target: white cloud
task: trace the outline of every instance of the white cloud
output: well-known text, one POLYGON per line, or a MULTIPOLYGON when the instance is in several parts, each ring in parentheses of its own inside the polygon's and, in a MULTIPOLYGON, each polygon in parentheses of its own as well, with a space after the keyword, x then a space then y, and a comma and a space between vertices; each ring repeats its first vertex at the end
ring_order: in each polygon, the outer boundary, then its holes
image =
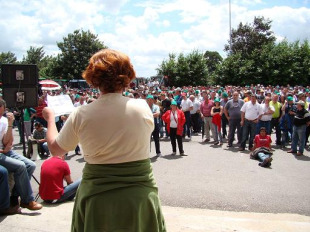
MULTIPOLYGON (((139 76, 148 76, 157 74, 155 70, 162 61, 167 58, 169 53, 187 53, 195 49, 203 52, 207 50, 217 51, 224 55, 223 49, 229 38, 229 16, 227 0, 214 1, 200 0, 149 1, 109 0, 105 1, 97 0, 64 0, 54 1, 46 0, 38 1, 34 0, 12 1, 1 1, 0 13, 1 17, 0 26, 1 35, 0 40, 0 52, 12 51, 21 59, 30 46, 43 46, 47 54, 57 54, 58 50, 56 41, 61 42, 62 38, 77 29, 89 30, 98 35, 101 40, 109 47, 123 51, 131 57, 139 76)), ((310 8, 277 7, 261 9, 266 6, 266 1, 258 0, 251 1, 247 0, 238 1, 232 0, 232 25, 235 29, 240 22, 252 23, 255 16, 263 16, 272 20, 272 28, 279 42, 283 37, 291 41, 309 38, 310 8), (257 4, 261 10, 253 10, 257 4)))

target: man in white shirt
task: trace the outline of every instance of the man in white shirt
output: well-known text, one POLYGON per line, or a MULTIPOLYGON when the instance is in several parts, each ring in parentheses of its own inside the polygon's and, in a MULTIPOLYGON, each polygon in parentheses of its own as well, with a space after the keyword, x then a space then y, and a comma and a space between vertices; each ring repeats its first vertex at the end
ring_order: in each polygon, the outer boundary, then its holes
POLYGON ((271 101, 270 97, 266 97, 263 103, 261 103, 261 107, 263 112, 263 114, 258 123, 257 127, 256 134, 260 134, 259 133, 261 127, 265 127, 266 128, 266 132, 269 136, 271 133, 271 124, 272 114, 273 114, 275 110, 273 106, 269 105, 270 99, 271 101))
POLYGON ((250 101, 247 102, 242 106, 241 111, 241 126, 243 127, 242 134, 242 139, 239 151, 244 151, 245 149, 246 142, 249 136, 249 150, 252 150, 253 146, 253 142, 255 135, 258 121, 260 120, 263 113, 262 109, 258 103, 256 98, 258 97, 254 94, 252 94, 251 97, 250 101))
POLYGON ((200 132, 199 120, 200 116, 200 102, 196 99, 194 95, 190 95, 190 100, 192 101, 193 105, 193 110, 190 111, 191 116, 191 120, 193 129, 193 131, 196 135, 199 131, 200 132))
POLYGON ((184 138, 186 133, 189 139, 190 137, 191 139, 191 130, 190 132, 191 124, 191 120, 190 111, 193 110, 193 103, 189 98, 188 100, 187 95, 186 93, 182 93, 182 98, 181 105, 180 105, 182 110, 184 113, 186 119, 186 123, 184 125, 183 136, 184 138))

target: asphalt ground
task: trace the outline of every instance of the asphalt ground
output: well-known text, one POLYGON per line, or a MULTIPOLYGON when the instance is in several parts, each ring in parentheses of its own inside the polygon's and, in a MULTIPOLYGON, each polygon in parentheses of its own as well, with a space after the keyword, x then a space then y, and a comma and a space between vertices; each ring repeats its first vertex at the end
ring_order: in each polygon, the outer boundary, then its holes
MULTIPOLYGON (((155 158, 155 146, 152 141, 150 156, 152 162, 154 174, 159 188, 159 192, 167 225, 168 231, 252 231, 306 232, 310 230, 310 188, 309 151, 305 151, 304 156, 299 157, 286 153, 288 149, 281 149, 274 146, 273 162, 271 168, 263 168, 258 165, 258 161, 249 159, 249 151, 239 152, 237 146, 228 149, 225 142, 223 146, 216 146, 211 143, 203 143, 200 135, 184 140, 184 149, 187 156, 171 155, 171 145, 169 139, 161 139, 161 147, 162 157, 155 158)), ((23 231, 70 231, 73 202, 69 202, 61 205, 45 205, 42 210, 34 212, 24 209, 22 215, 0 217, 0 231, 14 232, 23 231)), ((83 157, 70 152, 66 160, 71 168, 73 180, 81 177, 83 168, 85 164, 83 157)), ((39 180, 40 167, 43 160, 34 161, 37 166, 34 176, 39 180)), ((13 148, 22 155, 22 146, 16 143, 13 148)), ((31 183, 35 194, 38 190, 38 184, 32 179, 31 183)), ((19 140, 16 130, 14 132, 15 142, 19 140)))

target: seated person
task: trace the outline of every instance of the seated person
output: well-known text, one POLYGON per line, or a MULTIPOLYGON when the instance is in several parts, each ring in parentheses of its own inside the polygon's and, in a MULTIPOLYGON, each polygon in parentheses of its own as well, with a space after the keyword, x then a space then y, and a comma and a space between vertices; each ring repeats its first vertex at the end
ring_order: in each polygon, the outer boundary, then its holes
POLYGON ((0 215, 9 215, 21 213, 21 208, 17 205, 10 207, 10 196, 8 178, 8 173, 7 169, 0 165, 0 193, 1 191, 0 198, 0 215))
POLYGON ((39 192, 41 199, 48 203, 59 203, 63 202, 67 200, 73 200, 81 180, 74 182, 73 181, 70 174, 70 169, 68 165, 64 160, 64 156, 54 156, 44 161, 41 167, 40 183, 39 192), (66 188, 63 185, 63 180, 65 180, 67 184, 66 188))
POLYGON ((20 205, 22 208, 26 208, 30 210, 40 210, 42 207, 42 205, 34 201, 33 193, 30 182, 30 179, 36 167, 35 163, 25 157, 18 154, 12 150, 13 138, 14 140, 12 130, 14 118, 13 113, 9 112, 5 113, 6 106, 6 102, 2 99, 0 99, 0 161, 0 165, 7 169, 8 172, 14 172, 14 180, 15 184, 11 196, 11 205, 19 207, 19 202, 18 198, 20 197, 20 205), (6 113, 6 117, 4 116, 6 113))
POLYGON ((250 155, 251 158, 260 160, 259 166, 264 167, 270 167, 273 159, 271 157, 272 153, 271 149, 271 145, 272 141, 270 135, 267 135, 267 132, 265 127, 261 127, 259 132, 260 133, 256 135, 254 139, 254 149, 252 153, 250 155))
POLYGON ((46 136, 47 129, 43 127, 43 125, 39 122, 34 123, 35 129, 33 132, 33 136, 29 139, 28 143, 28 147, 27 156, 30 157, 30 153, 31 155, 33 151, 32 147, 32 144, 37 143, 38 145, 38 150, 41 157, 42 158, 47 158, 50 154, 47 143, 46 136))

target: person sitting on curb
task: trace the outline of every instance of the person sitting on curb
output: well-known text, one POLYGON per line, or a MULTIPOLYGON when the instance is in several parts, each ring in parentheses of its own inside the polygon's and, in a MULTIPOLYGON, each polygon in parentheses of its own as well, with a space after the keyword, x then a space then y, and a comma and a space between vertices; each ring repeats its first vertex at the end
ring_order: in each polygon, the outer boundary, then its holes
POLYGON ((268 135, 265 127, 261 127, 259 132, 260 133, 256 135, 254 139, 254 151, 250 154, 250 158, 254 159, 258 159, 262 162, 259 163, 259 166, 264 167, 270 167, 273 159, 271 157, 272 153, 271 149, 271 145, 272 141, 270 135, 268 135))
POLYGON ((34 129, 33 136, 29 139, 28 143, 28 147, 27 156, 29 157, 32 152, 33 152, 32 145, 33 143, 37 143, 38 145, 38 150, 40 154, 41 158, 47 158, 50 154, 47 143, 46 136, 47 129, 43 127, 43 126, 40 122, 36 122, 34 125, 35 127, 35 131, 34 129))
POLYGON ((0 165, 6 168, 8 172, 14 173, 14 180, 15 184, 11 196, 11 205, 15 206, 19 205, 19 196, 20 198, 20 205, 22 208, 26 208, 30 210, 40 210, 42 207, 42 205, 34 201, 33 193, 31 185, 30 180, 34 171, 36 167, 35 163, 23 156, 18 154, 12 149, 12 145, 14 140, 12 130, 14 118, 13 113, 9 112, 5 112, 6 106, 6 102, 2 99, 0 99, 0 161, 0 165), (6 114, 6 117, 3 115, 6 114))
POLYGON ((44 161, 41 167, 40 182, 39 192, 41 199, 48 203, 59 203, 63 202, 67 200, 73 200, 76 194, 76 192, 80 184, 81 179, 75 182, 71 178, 69 165, 64 160, 64 155, 59 156, 54 156, 44 161), (63 185, 63 180, 65 180, 67 184, 66 188, 63 185))

